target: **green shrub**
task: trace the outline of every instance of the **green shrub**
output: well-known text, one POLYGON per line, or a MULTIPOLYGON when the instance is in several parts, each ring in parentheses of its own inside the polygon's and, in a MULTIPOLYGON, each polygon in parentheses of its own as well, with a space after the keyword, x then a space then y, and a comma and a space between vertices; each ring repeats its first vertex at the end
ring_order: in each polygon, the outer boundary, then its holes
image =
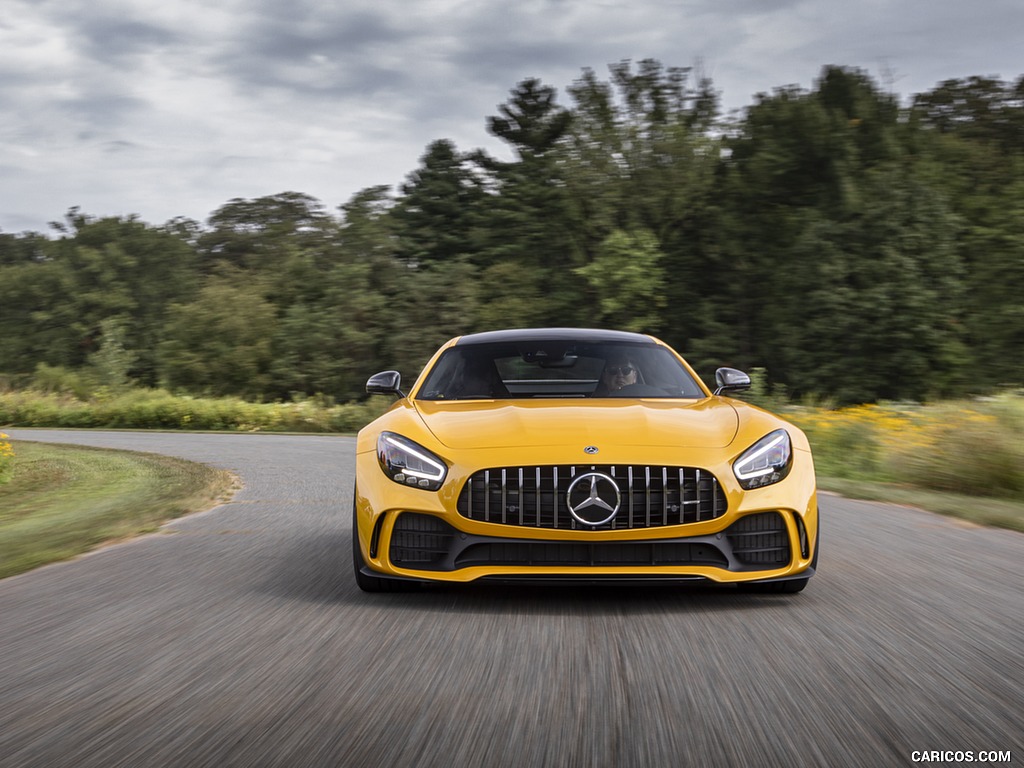
POLYGON ((886 412, 876 406, 862 406, 840 410, 820 409, 803 409, 785 415, 804 430, 808 437, 813 452, 816 472, 822 476, 846 479, 864 479, 875 478, 884 473, 883 435, 889 430, 895 428, 896 424, 886 412))
POLYGON ((1024 431, 1024 399, 1018 394, 1008 394, 996 398, 922 406, 888 404, 856 407, 838 410, 804 409, 787 415, 806 432, 814 453, 816 471, 823 477, 896 482, 928 489, 986 497, 1019 498, 1024 492, 1024 441, 1019 437, 1024 431))
POLYGON ((920 438, 912 443, 897 444, 889 453, 889 466, 897 480, 930 489, 986 497, 1020 498, 1024 493, 1024 441, 1020 437, 1024 422, 1024 402, 1004 397, 992 401, 943 406, 928 414, 926 422, 920 427, 920 438))
POLYGON ((30 388, 44 393, 55 394, 71 395, 80 400, 84 401, 89 399, 97 382, 81 371, 69 370, 59 366, 52 366, 39 362, 31 379, 30 388))
POLYGON ((160 429, 317 432, 355 432, 385 410, 393 402, 388 398, 372 398, 365 402, 335 405, 325 398, 312 398, 290 403, 252 403, 236 398, 198 398, 175 395, 165 390, 135 389, 120 393, 100 388, 85 402, 72 394, 49 391, 0 391, 0 424, 35 427, 160 429))

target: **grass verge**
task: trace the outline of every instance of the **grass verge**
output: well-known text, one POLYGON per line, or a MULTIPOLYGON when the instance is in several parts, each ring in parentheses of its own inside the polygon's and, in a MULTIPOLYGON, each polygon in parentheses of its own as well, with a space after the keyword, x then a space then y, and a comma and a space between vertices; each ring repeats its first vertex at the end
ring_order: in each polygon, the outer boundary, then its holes
POLYGON ((176 458, 104 449, 17 441, 15 445, 15 461, 8 481, 0 486, 0 579, 52 562, 68 559, 109 542, 153 531, 166 520, 209 508, 226 498, 235 481, 230 473, 176 458))
POLYGON ((833 492, 848 498, 914 507, 946 516, 958 518, 979 525, 999 527, 1024 532, 1024 503, 1011 500, 932 491, 895 484, 818 476, 818 485, 820 489, 833 492))

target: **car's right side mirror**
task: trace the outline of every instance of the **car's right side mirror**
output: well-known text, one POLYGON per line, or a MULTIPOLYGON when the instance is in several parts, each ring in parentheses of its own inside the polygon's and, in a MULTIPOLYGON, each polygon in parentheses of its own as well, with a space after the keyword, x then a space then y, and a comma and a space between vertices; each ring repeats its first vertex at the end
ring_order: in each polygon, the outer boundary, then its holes
POLYGON ((405 397, 405 395, 401 390, 401 376, 399 372, 391 370, 377 373, 370 377, 366 384, 366 390, 369 394, 396 395, 400 397, 405 397))
POLYGON ((739 370, 726 367, 718 368, 715 375, 717 388, 713 394, 717 395, 729 392, 737 392, 746 390, 751 387, 751 379, 747 374, 739 370))

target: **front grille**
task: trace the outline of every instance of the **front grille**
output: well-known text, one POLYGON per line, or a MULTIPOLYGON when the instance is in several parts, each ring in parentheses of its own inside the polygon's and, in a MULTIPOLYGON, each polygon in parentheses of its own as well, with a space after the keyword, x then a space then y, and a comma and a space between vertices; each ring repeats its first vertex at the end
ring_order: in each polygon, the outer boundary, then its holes
POLYGON ((789 539, 784 519, 779 512, 763 512, 743 517, 726 530, 726 536, 730 543, 734 556, 742 565, 764 569, 768 567, 782 567, 790 563, 789 539))
POLYGON ((699 468, 659 466, 558 465, 494 468, 475 472, 463 486, 457 504, 458 514, 473 520, 534 528, 604 530, 663 527, 711 520, 724 515, 728 508, 725 494, 714 475, 699 468), (570 514, 566 500, 567 489, 577 475, 589 471, 601 472, 614 479, 619 491, 621 502, 617 516, 602 525, 582 525, 570 514))
POLYGON ((460 552, 455 561, 455 567, 466 567, 476 565, 549 566, 648 566, 703 565, 727 567, 729 561, 717 548, 709 544, 677 542, 618 542, 596 543, 562 542, 533 542, 475 543, 460 552))

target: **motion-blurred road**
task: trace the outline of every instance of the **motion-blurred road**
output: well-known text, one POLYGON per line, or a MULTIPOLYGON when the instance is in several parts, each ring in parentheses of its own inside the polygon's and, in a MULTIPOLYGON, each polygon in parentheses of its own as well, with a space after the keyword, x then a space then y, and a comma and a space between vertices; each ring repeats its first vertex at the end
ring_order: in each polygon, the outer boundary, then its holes
POLYGON ((755 597, 715 588, 469 588, 374 596, 359 593, 350 574, 350 518, 354 441, 343 437, 35 431, 14 429, 13 438, 88 444, 181 456, 235 471, 245 484, 231 504, 171 523, 159 533, 0 582, 0 766, 595 766, 911 766, 912 752, 924 750, 1011 751, 1014 764, 1024 761, 1024 534, 974 527, 918 511, 824 496, 821 569, 803 594, 755 597))

